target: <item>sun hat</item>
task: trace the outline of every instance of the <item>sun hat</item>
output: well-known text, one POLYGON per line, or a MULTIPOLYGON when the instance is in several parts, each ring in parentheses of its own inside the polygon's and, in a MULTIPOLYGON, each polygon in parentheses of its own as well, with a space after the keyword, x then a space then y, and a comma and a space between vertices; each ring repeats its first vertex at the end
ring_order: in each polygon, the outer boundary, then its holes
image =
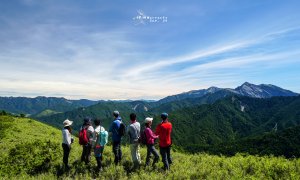
POLYGON ((148 117, 146 118, 145 119, 144 123, 148 123, 153 121, 153 118, 148 117))
POLYGON ((67 119, 63 122, 64 126, 64 127, 69 126, 71 126, 73 122, 74 121, 71 121, 67 119))

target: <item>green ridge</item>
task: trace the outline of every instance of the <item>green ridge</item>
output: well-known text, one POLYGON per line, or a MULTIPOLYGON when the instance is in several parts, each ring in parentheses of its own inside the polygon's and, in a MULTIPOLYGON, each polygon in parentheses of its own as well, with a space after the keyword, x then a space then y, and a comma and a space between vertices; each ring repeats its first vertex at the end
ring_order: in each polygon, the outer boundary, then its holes
MULTIPOLYGON (((104 151, 104 170, 99 174, 94 171, 97 162, 92 157, 91 167, 87 167, 78 161, 81 151, 77 138, 71 149, 70 160, 71 170, 65 173, 61 166, 62 162, 61 131, 49 126, 28 118, 19 118, 8 116, 0 116, 0 128, 1 132, 0 149, 1 154, 0 159, 0 176, 4 179, 55 179, 59 178, 66 179, 154 179, 254 179, 300 179, 300 159, 286 159, 282 157, 278 157, 266 156, 262 157, 238 154, 232 157, 216 156, 204 154, 200 154, 190 155, 177 152, 172 152, 174 162, 170 172, 166 173, 159 169, 163 164, 158 162, 158 168, 154 170, 150 167, 145 169, 143 168, 135 172, 130 172, 131 162, 129 148, 124 146, 123 150, 124 158, 121 166, 114 167, 113 162, 113 156, 111 152, 111 147, 108 145, 104 151), (46 158, 51 159, 45 162, 43 163, 46 158)), ((141 152, 142 160, 145 161, 145 147, 142 147, 141 152)))

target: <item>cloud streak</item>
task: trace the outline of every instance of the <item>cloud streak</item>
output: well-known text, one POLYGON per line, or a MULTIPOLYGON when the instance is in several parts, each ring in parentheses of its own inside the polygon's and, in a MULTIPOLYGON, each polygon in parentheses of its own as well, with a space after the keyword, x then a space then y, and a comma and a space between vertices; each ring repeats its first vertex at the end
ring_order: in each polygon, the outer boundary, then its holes
MULTIPOLYGON (((36 1, 24 1, 23 6, 19 4, 2 5, 10 7, 11 11, 0 11, 0 23, 2 27, 0 31, 0 95, 33 96, 40 95, 55 96, 59 95, 71 98, 110 99, 138 99, 147 97, 157 99, 169 95, 200 88, 206 88, 210 86, 233 87, 245 81, 260 83, 265 81, 286 87, 295 87, 291 82, 283 83, 267 77, 266 74, 273 74, 277 76, 290 77, 289 70, 300 65, 297 59, 300 55, 298 49, 300 42, 300 24, 296 22, 284 23, 283 18, 260 27, 253 26, 254 22, 263 23, 266 18, 253 19, 249 10, 249 15, 242 15, 237 6, 236 13, 248 19, 249 23, 238 30, 239 22, 235 20, 235 11, 222 12, 227 7, 226 2, 216 11, 211 4, 193 2, 187 6, 180 4, 173 5, 162 3, 165 7, 150 11, 154 4, 149 2, 145 11, 154 16, 158 14, 168 16, 169 23, 161 24, 153 24, 149 23, 142 26, 136 26, 132 23, 132 19, 136 14, 136 8, 141 9, 140 4, 129 3, 123 6, 128 7, 126 11, 112 3, 82 4, 78 2, 70 4, 65 0, 57 5, 49 1, 42 2, 36 1), (190 6, 195 12, 206 9, 200 16, 190 17, 190 6), (222 16, 226 16, 226 24, 222 24, 222 16), (92 11, 87 11, 83 7, 90 7, 92 11), (181 11, 180 15, 171 9, 181 11), (19 11, 18 6, 25 11, 19 11)), ((271 9, 275 12, 278 8, 270 5, 271 9)), ((292 90, 300 92, 300 87, 292 90)), ((298 73, 293 71, 294 75, 298 73)))

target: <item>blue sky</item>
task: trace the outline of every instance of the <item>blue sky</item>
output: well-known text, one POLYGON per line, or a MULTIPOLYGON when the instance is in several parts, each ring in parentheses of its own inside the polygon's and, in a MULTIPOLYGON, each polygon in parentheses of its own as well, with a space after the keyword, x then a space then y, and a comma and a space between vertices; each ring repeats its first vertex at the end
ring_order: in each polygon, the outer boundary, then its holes
POLYGON ((53 96, 74 99, 86 98, 91 99, 159 99, 166 96, 191 90, 207 88, 211 86, 234 88, 246 81, 256 84, 273 84, 300 93, 300 20, 300 1, 252 0, 227 0, 159 1, 155 0, 147 1, 133 1, 115 0, 111 1, 57 0, 2 0, 0 7, 0 96, 53 96), (138 19, 139 14, 150 18, 162 18, 155 22, 138 19))

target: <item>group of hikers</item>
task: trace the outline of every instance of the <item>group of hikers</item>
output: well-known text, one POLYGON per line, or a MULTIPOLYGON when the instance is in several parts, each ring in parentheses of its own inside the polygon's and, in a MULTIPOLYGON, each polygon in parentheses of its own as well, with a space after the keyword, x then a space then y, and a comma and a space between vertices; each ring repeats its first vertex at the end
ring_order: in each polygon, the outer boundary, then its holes
MULTIPOLYGON (((147 153, 145 165, 149 167, 151 155, 152 153, 154 157, 152 164, 153 168, 159 159, 159 155, 155 147, 155 139, 159 139, 159 146, 161 158, 164 165, 163 170, 169 170, 172 163, 171 155, 170 152, 172 143, 171 138, 172 125, 168 120, 168 113, 161 113, 161 122, 156 127, 155 132, 152 131, 151 127, 153 118, 149 117, 145 118, 144 123, 145 127, 143 131, 141 131, 141 125, 137 120, 136 113, 131 113, 129 117, 131 123, 126 127, 118 111, 114 111, 112 114, 114 119, 110 126, 108 133, 102 125, 99 118, 93 119, 95 127, 93 127, 91 118, 85 117, 79 132, 79 143, 83 148, 81 157, 81 161, 90 164, 92 150, 94 151, 94 155, 96 159, 98 171, 102 169, 102 161, 104 148, 108 141, 108 136, 112 136, 112 149, 114 156, 114 161, 115 165, 121 164, 122 156, 122 152, 121 148, 122 136, 127 134, 129 138, 131 156, 133 163, 133 169, 138 169, 141 165, 140 144, 145 144, 147 147, 147 153)), ((72 131, 71 126, 73 122, 67 119, 63 123, 64 127, 62 131, 63 139, 62 145, 64 154, 63 158, 63 162, 66 169, 69 169, 68 161, 71 145, 75 141, 71 135, 72 131)))

